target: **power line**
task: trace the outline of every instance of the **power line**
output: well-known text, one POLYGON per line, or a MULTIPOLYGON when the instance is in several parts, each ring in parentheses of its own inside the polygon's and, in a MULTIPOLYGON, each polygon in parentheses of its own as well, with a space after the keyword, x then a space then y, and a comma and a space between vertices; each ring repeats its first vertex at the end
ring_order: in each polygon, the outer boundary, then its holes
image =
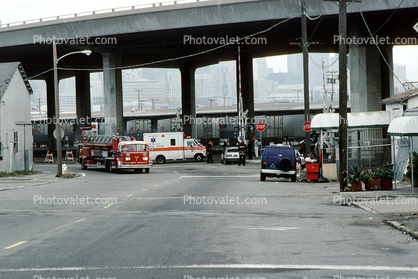
MULTIPOLYGON (((227 42, 227 43, 213 48, 196 53, 177 57, 173 58, 169 58, 155 61, 129 66, 125 66, 109 68, 107 69, 111 70, 120 70, 138 68, 155 64, 174 61, 193 57, 208 53, 224 47, 230 45, 237 44, 234 42, 227 42)), ((288 18, 283 20, 265 29, 243 37, 236 41, 239 46, 239 42, 246 40, 248 38, 261 34, 265 33, 280 25, 285 23, 301 15, 300 13, 288 18)), ((59 70, 74 71, 103 71, 103 68, 61 68, 60 66, 59 70)), ((28 79, 32 79, 41 75, 48 72, 53 70, 53 68, 45 71, 41 73, 28 78, 28 79)))
MULTIPOLYGON (((406 87, 403 84, 399 78, 394 72, 392 68, 389 64, 387 60, 383 54, 378 44, 375 44, 381 56, 390 70, 391 72, 402 86, 404 87, 405 91, 408 91, 406 87)), ((371 38, 373 38, 373 34, 370 29, 364 17, 363 12, 359 9, 361 16, 363 20, 371 38)))
POLYGON ((390 20, 400 7, 405 0, 401 0, 400 4, 398 6, 384 23, 373 33, 373 35, 377 33, 380 29, 384 27, 389 20, 390 20))

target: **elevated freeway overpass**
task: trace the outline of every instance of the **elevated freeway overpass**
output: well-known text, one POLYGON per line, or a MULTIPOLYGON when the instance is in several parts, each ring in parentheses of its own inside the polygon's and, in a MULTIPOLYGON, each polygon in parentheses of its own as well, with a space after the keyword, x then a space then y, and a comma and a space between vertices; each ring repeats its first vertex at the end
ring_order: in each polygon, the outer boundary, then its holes
MULTIPOLYGON (((107 134, 123 133, 122 84, 121 69, 144 67, 167 67, 180 69, 182 88, 182 116, 196 117, 194 74, 196 68, 228 60, 237 60, 237 43, 223 45, 219 44, 189 43, 186 38, 266 38, 255 44, 244 44, 240 40, 243 107, 249 110, 249 117, 255 116, 253 96, 253 58, 302 52, 296 43, 301 40, 300 0, 228 0, 224 1, 206 1, 183 4, 179 0, 170 5, 157 5, 142 9, 117 10, 107 13, 74 16, 45 21, 32 21, 25 24, 3 25, 0 29, 0 62, 21 61, 29 77, 46 80, 47 85, 48 117, 53 118, 55 109, 54 104, 52 65, 52 46, 47 42, 54 38, 62 42, 58 47, 58 55, 87 48, 94 52, 90 57, 75 55, 60 61, 60 78, 76 76, 77 117, 91 116, 90 107, 90 89, 89 72, 104 71, 104 81, 105 117, 117 119, 117 125, 108 125, 107 134), (86 44, 88 38, 93 42, 98 38, 116 38, 117 44, 86 44)), ((418 20, 418 5, 416 0, 391 1, 383 0, 365 0, 360 3, 354 2, 348 6, 348 33, 350 38, 369 37, 369 30, 373 36, 389 38, 387 43, 382 45, 349 45, 350 59, 351 104, 354 111, 365 111, 382 110, 380 100, 393 95, 392 48, 398 38, 418 38, 413 26, 418 20)), ((308 48, 312 52, 337 52, 338 46, 334 36, 338 34, 338 7, 332 2, 317 0, 306 0, 307 14, 314 20, 308 20, 308 36, 313 44, 308 48)), ((196 127, 187 124, 184 128, 188 134, 196 135, 196 127)))

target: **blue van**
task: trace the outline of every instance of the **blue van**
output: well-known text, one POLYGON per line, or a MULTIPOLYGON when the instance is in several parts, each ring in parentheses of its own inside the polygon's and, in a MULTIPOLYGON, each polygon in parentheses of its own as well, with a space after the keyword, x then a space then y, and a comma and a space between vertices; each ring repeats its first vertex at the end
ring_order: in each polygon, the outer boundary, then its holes
POLYGON ((265 181, 267 177, 280 177, 291 178, 292 183, 296 181, 296 158, 294 148, 290 146, 284 145, 272 145, 270 146, 266 146, 262 156, 261 165, 260 180, 265 181))

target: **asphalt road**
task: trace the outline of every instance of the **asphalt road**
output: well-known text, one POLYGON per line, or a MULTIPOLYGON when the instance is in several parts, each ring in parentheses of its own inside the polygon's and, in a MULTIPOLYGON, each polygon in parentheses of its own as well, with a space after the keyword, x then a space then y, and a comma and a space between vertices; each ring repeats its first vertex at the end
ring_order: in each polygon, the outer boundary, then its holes
MULTIPOLYGON (((188 162, 155 165, 149 174, 136 174, 127 172, 123 174, 108 173, 103 170, 82 170, 76 165, 68 165, 71 171, 86 174, 73 179, 61 179, 54 183, 0 192, 0 278, 118 278, 179 278, 183 279, 212 278, 383 278, 418 278, 418 242, 386 225, 375 215, 351 206, 340 206, 333 203, 338 191, 327 184, 292 183, 287 179, 269 179, 265 182, 259 182, 259 164, 249 164, 244 166, 188 162)), ((56 166, 36 164, 35 168, 47 172, 55 171, 56 166)))

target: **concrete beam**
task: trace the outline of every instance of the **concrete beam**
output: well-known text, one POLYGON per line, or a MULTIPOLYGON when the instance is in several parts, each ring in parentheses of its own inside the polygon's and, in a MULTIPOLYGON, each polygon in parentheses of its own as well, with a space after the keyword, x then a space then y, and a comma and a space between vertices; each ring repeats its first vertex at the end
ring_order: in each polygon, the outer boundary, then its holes
POLYGON ((387 45, 385 46, 380 46, 380 47, 385 58, 390 67, 386 64, 382 57, 382 65, 381 69, 382 75, 382 99, 388 98, 389 97, 394 96, 394 77, 393 73, 394 69, 393 60, 393 45, 387 45))
POLYGON ((182 103, 183 130, 186 136, 190 136, 195 139, 197 136, 196 113, 195 88, 195 75, 196 67, 194 66, 185 64, 181 69, 180 67, 181 77, 182 103))
POLYGON ((121 53, 102 53, 103 65, 103 70, 104 92, 104 110, 106 123, 105 130, 106 135, 113 135, 117 134, 124 135, 123 115, 122 83, 122 77, 121 70, 116 68, 120 66, 121 58, 121 53))
MULTIPOLYGON (((300 1, 274 0, 266 0, 262 1, 254 0, 224 0, 222 1, 205 1, 181 5, 164 6, 152 8, 131 10, 60 19, 0 28, 0 47, 41 43, 53 37, 61 38, 89 38, 112 35, 186 28, 255 21, 295 17, 300 13, 300 1), (179 17, 183 20, 172 20, 179 17)), ((359 10, 365 12, 373 12, 385 10, 398 9, 416 8, 416 0, 405 0, 400 4, 394 1, 380 0, 366 1, 348 6, 348 13, 358 13, 359 10)), ((307 8, 311 16, 324 15, 338 15, 338 7, 332 3, 321 0, 310 0, 307 4, 307 8)))
POLYGON ((152 118, 151 119, 151 130, 154 134, 154 132, 158 132, 158 121, 159 119, 154 117, 152 118))
POLYGON ((394 95, 394 83, 392 70, 390 70, 387 64, 393 69, 393 63, 392 46, 380 46, 384 59, 375 45, 350 45, 350 51, 349 55, 350 59, 350 75, 351 105, 351 112, 357 112, 378 111, 382 110, 381 100, 394 95))
POLYGON ((76 124, 74 128, 75 129, 76 139, 81 140, 81 131, 80 127, 91 127, 91 106, 90 83, 90 73, 87 71, 78 71, 76 74, 76 115, 77 119, 76 124))

